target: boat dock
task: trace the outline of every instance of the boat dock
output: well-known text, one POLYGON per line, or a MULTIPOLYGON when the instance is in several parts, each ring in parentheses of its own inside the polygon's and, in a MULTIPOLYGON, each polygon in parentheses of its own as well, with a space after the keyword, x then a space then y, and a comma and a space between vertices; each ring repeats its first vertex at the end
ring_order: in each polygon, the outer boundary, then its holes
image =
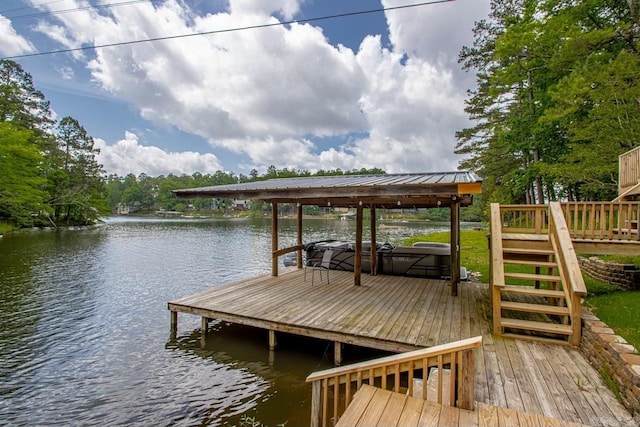
POLYGON ((215 287, 168 303, 173 331, 177 329, 178 313, 201 315, 205 329, 210 318, 269 330, 269 347, 276 349, 278 332, 284 332, 333 341, 336 361, 340 365, 342 344, 349 344, 397 352, 409 351, 482 335, 483 340, 475 361, 475 402, 586 425, 601 426, 633 426, 635 422, 627 410, 620 404, 599 375, 578 350, 569 346, 520 340, 492 335, 491 322, 492 311, 489 285, 476 282, 461 282, 457 296, 452 296, 450 281, 383 275, 364 275, 360 286, 353 286, 353 272, 329 271, 329 283, 316 277, 313 286, 309 277, 304 278, 304 269, 290 268, 281 271, 279 276, 266 275, 215 287))

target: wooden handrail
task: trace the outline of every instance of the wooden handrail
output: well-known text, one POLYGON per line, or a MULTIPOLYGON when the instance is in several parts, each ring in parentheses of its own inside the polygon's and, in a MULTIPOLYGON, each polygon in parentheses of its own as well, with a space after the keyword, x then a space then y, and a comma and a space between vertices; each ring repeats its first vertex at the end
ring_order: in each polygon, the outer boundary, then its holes
POLYGON ((501 206, 497 203, 492 203, 490 207, 491 211, 490 220, 490 284, 493 312, 493 326, 494 334, 501 334, 502 329, 501 322, 501 289, 505 287, 502 236, 502 219, 501 206))
POLYGON ((556 254, 559 273, 562 279, 563 289, 573 330, 570 339, 570 343, 575 346, 579 345, 581 337, 581 298, 587 294, 587 290, 584 281, 573 245, 560 204, 556 202, 549 203, 550 221, 549 238, 556 254))
POLYGON ((422 398, 427 399, 427 380, 430 368, 439 368, 437 395, 438 403, 443 403, 443 368, 448 365, 451 373, 449 405, 472 410, 474 401, 474 351, 482 344, 482 337, 478 336, 460 341, 418 350, 312 373, 305 381, 312 383, 312 402, 311 427, 328 426, 329 418, 328 413, 331 399, 333 404, 333 414, 332 418, 335 423, 351 400, 353 396, 363 383, 379 386, 386 389, 390 387, 394 392, 400 392, 405 381, 408 394, 413 394, 413 383, 415 372, 421 372, 422 384, 422 398))
POLYGON ((567 202, 561 203, 569 232, 573 239, 612 240, 640 240, 640 235, 638 231, 638 224, 640 217, 640 202, 567 202))
POLYGON ((560 204, 557 202, 552 202, 549 204, 550 218, 550 233, 554 241, 558 247, 558 253, 565 268, 566 277, 572 288, 572 291, 582 296, 586 295, 587 291, 571 239, 560 204))
POLYGON ((304 249, 306 245, 302 244, 303 245, 297 245, 280 249, 277 250, 272 252, 272 256, 274 257, 278 257, 283 255, 287 253, 293 252, 304 249))

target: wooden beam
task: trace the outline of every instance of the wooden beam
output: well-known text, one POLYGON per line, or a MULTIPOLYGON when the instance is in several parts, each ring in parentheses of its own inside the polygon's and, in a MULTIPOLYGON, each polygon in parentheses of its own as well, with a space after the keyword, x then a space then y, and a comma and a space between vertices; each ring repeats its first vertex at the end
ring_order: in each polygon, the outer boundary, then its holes
POLYGON ((274 254, 278 249, 278 204, 274 202, 272 205, 272 276, 278 276, 278 257, 274 254))
POLYGON ((334 341, 334 365, 337 366, 341 366, 342 364, 342 343, 339 341, 334 341))
POLYGON ((356 236, 354 262, 354 285, 359 286, 361 285, 361 274, 362 252, 362 245, 363 223, 363 208, 361 204, 358 204, 356 210, 356 236))
POLYGON ((376 224, 376 209, 375 205, 370 205, 370 238, 371 242, 370 265, 370 275, 377 275, 377 252, 376 245, 377 247, 376 224))
MULTIPOLYGON (((302 247, 303 241, 302 235, 303 225, 303 207, 301 203, 297 203, 297 245, 302 247)), ((298 250, 297 255, 297 267, 302 269, 302 250, 298 250)))
POLYGON ((458 285, 460 281, 460 204, 458 196, 453 196, 450 209, 451 211, 451 220, 450 227, 451 231, 450 236, 451 260, 451 264, 450 268, 451 272, 451 294, 455 297, 458 293, 458 285))
POLYGON ((276 349, 277 345, 276 331, 272 329, 269 329, 269 350, 272 351, 276 349))

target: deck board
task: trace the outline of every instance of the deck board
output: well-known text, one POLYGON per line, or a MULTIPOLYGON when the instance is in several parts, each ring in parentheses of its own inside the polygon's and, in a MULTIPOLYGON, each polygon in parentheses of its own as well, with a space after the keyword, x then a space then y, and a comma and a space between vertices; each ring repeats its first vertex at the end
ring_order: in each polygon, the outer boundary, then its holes
MULTIPOLYGON (((169 303, 170 310, 259 327, 392 351, 406 351, 479 335, 483 336, 482 349, 476 353, 475 399, 480 403, 477 425, 493 425, 499 414, 491 412, 482 413, 483 404, 517 410, 535 416, 553 417, 569 422, 598 426, 634 426, 632 417, 615 398, 603 381, 578 350, 564 346, 516 340, 491 335, 491 309, 488 285, 476 282, 462 282, 459 287, 459 296, 451 296, 449 283, 445 281, 384 275, 362 277, 362 286, 354 286, 352 272, 330 271, 330 282, 316 280, 312 287, 310 277, 305 282, 302 270, 294 268, 283 272, 277 277, 266 275, 216 287, 169 303)), ((399 416, 408 422, 401 425, 423 425, 436 416, 436 426, 441 413, 432 406, 418 409, 412 397, 404 402, 405 408, 399 416)), ((537 420, 529 416, 516 417, 520 425, 534 424, 537 420)), ((502 418, 512 420, 511 412, 504 412, 502 418)))
POLYGON ((370 386, 365 384, 355 395, 352 403, 338 421, 335 427, 347 427, 358 426, 411 427, 415 426, 426 427, 446 426, 483 427, 574 427, 584 425, 568 421, 561 420, 537 414, 527 413, 513 409, 498 407, 478 402, 474 411, 465 410, 416 398, 370 386))

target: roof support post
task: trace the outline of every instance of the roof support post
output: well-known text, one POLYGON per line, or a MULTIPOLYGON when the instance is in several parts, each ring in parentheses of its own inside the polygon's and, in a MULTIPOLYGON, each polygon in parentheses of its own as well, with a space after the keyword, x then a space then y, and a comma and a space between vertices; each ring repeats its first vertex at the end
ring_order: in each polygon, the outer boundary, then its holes
POLYGON ((374 204, 370 204, 370 235, 371 244, 370 265, 370 275, 377 275, 377 253, 376 245, 377 247, 376 238, 376 208, 374 204))
POLYGON ((354 285, 359 286, 361 285, 361 275, 362 253, 362 245, 363 223, 363 208, 361 202, 357 204, 356 213, 356 235, 354 263, 354 285))
POLYGON ((451 264, 450 266, 451 274, 451 292, 452 296, 456 296, 458 293, 458 285, 460 281, 460 201, 459 197, 454 195, 451 200, 450 209, 451 213, 450 234, 451 264))
POLYGON ((278 249, 278 203, 272 201, 272 276, 278 276, 278 258, 275 254, 278 249))
MULTIPOLYGON (((303 241, 302 237, 303 217, 303 208, 302 204, 298 202, 297 207, 297 246, 301 246, 303 241)), ((302 250, 297 250, 297 266, 300 270, 302 267, 302 250)))

